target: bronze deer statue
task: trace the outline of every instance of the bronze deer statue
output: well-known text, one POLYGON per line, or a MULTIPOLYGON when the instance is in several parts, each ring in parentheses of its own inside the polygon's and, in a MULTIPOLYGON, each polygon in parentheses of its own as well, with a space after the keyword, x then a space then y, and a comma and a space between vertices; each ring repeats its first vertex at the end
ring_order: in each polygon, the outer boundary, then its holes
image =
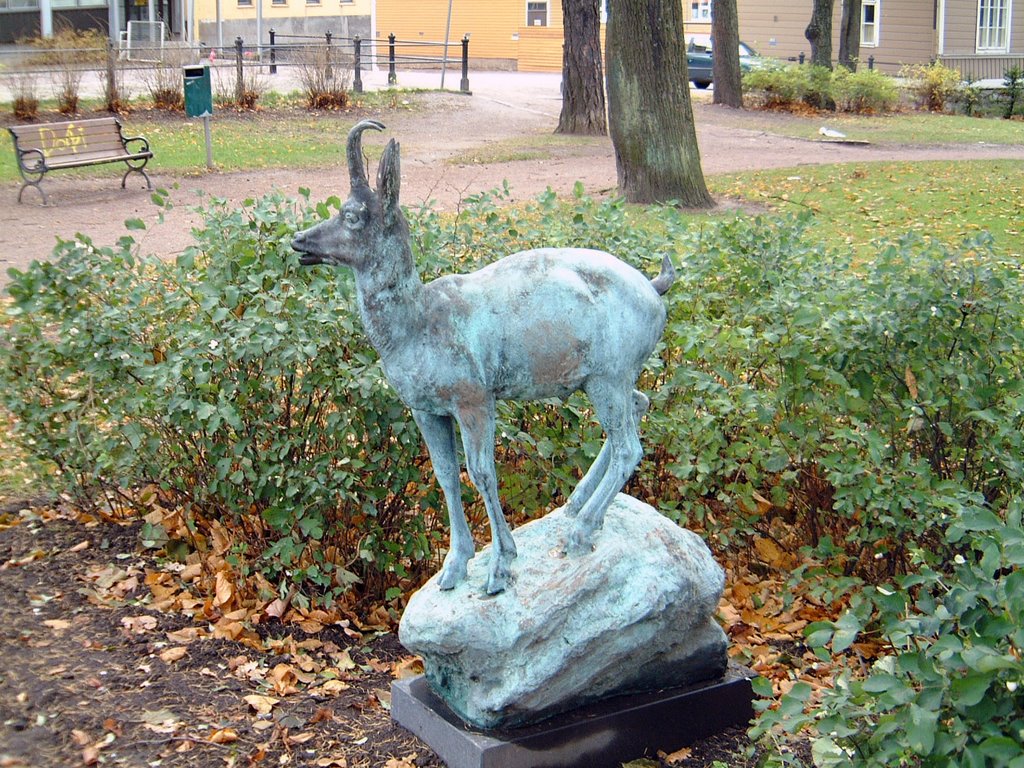
POLYGON ((494 458, 496 400, 503 399, 526 401, 586 392, 607 437, 601 451, 566 503, 566 512, 577 519, 565 550, 572 555, 589 551, 594 533, 601 527, 606 509, 634 471, 642 456, 637 426, 650 401, 634 385, 664 329, 667 314, 661 298, 675 279, 675 270, 666 256, 659 276, 652 280, 606 252, 572 248, 545 248, 515 253, 470 274, 445 276, 424 284, 418 275, 411 251, 408 226, 399 204, 400 159, 398 142, 390 140, 379 164, 376 193, 370 188, 363 164, 361 138, 366 129, 384 130, 382 123, 365 119, 350 130, 347 147, 351 192, 337 216, 296 234, 292 244, 304 265, 325 264, 350 267, 354 272, 358 307, 366 333, 381 359, 386 377, 411 411, 424 439, 450 514, 451 542, 438 580, 441 589, 451 589, 463 580, 476 549, 462 507, 455 424, 459 426, 470 478, 485 502, 493 539, 486 591, 493 595, 506 589, 517 550, 499 500, 494 458))

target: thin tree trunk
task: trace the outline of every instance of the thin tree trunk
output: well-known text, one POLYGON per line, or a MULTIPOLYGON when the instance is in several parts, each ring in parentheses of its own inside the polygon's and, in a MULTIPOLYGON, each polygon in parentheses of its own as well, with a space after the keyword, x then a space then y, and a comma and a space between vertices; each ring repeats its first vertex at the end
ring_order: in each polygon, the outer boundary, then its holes
POLYGON ((738 108, 742 108, 742 74, 740 68, 738 18, 736 0, 715 0, 712 12, 713 64, 713 103, 738 108))
POLYGON ((813 0, 812 18, 804 33, 811 46, 811 63, 831 69, 832 65, 832 19, 834 4, 834 0, 813 0))
POLYGON ((840 44, 838 63, 852 71, 856 71, 860 55, 862 0, 843 0, 841 19, 840 44))
POLYGON ((584 135, 605 135, 607 131, 606 110, 600 36, 600 0, 562 0, 564 37, 563 48, 562 93, 562 106, 556 133, 584 135))
POLYGON ((606 32, 606 58, 610 132, 615 151, 619 189, 628 201, 646 203, 676 201, 688 207, 712 207, 714 203, 707 189, 701 167, 689 91, 681 5, 679 0, 608 0, 609 17, 606 32))

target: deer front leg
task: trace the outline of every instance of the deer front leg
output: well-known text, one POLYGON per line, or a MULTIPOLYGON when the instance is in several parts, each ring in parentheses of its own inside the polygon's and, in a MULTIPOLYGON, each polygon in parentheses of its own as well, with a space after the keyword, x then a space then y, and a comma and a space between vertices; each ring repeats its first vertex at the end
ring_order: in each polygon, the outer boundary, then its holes
POLYGON ((462 508, 460 475, 453 418, 449 416, 442 416, 413 410, 413 415, 426 443, 436 477, 444 495, 449 513, 450 529, 450 546, 438 579, 438 585, 443 590, 450 590, 463 581, 466 577, 468 561, 474 556, 474 543, 462 508))
POLYGON ((511 562, 517 555, 516 546, 500 504, 494 463, 495 405, 492 397, 481 397, 478 401, 468 405, 459 405, 458 418, 470 476, 482 497, 488 514, 492 536, 492 548, 486 592, 492 595, 504 591, 511 577, 511 562))

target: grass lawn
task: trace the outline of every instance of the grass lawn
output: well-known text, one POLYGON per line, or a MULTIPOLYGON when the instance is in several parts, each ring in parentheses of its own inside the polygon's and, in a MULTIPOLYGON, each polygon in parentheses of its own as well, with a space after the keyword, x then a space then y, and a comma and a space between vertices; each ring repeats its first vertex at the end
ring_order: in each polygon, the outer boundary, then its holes
POLYGON ((827 114, 804 116, 753 110, 734 110, 715 117, 733 126, 804 139, 817 139, 819 129, 824 126, 841 131, 850 139, 867 141, 877 144, 1017 144, 1024 143, 1024 121, 982 118, 921 112, 876 116, 845 114, 827 114))
POLYGON ((815 212, 815 231, 822 241, 834 246, 848 245, 863 250, 872 240, 913 230, 945 242, 957 242, 984 229, 992 234, 999 249, 1014 258, 1024 259, 1024 169, 1018 160, 997 161, 948 161, 905 163, 863 163, 753 172, 708 178, 713 193, 761 203, 779 212, 809 208, 815 212))

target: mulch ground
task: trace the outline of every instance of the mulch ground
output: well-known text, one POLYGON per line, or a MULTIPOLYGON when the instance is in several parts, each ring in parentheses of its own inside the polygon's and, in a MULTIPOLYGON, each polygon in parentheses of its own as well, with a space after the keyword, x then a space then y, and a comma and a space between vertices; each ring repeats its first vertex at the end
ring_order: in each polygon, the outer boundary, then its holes
MULTIPOLYGON (((308 635, 296 626, 273 621, 254 627, 260 643, 215 638, 192 615, 154 610, 151 583, 166 564, 140 545, 139 522, 119 524, 95 520, 59 507, 18 502, 0 508, 0 768, 39 768, 43 766, 287 766, 408 768, 444 765, 424 744, 390 720, 390 683, 416 666, 394 634, 333 624, 308 635)), ((642 766, 755 766, 743 728, 734 728, 672 756, 649 755, 642 766)))

